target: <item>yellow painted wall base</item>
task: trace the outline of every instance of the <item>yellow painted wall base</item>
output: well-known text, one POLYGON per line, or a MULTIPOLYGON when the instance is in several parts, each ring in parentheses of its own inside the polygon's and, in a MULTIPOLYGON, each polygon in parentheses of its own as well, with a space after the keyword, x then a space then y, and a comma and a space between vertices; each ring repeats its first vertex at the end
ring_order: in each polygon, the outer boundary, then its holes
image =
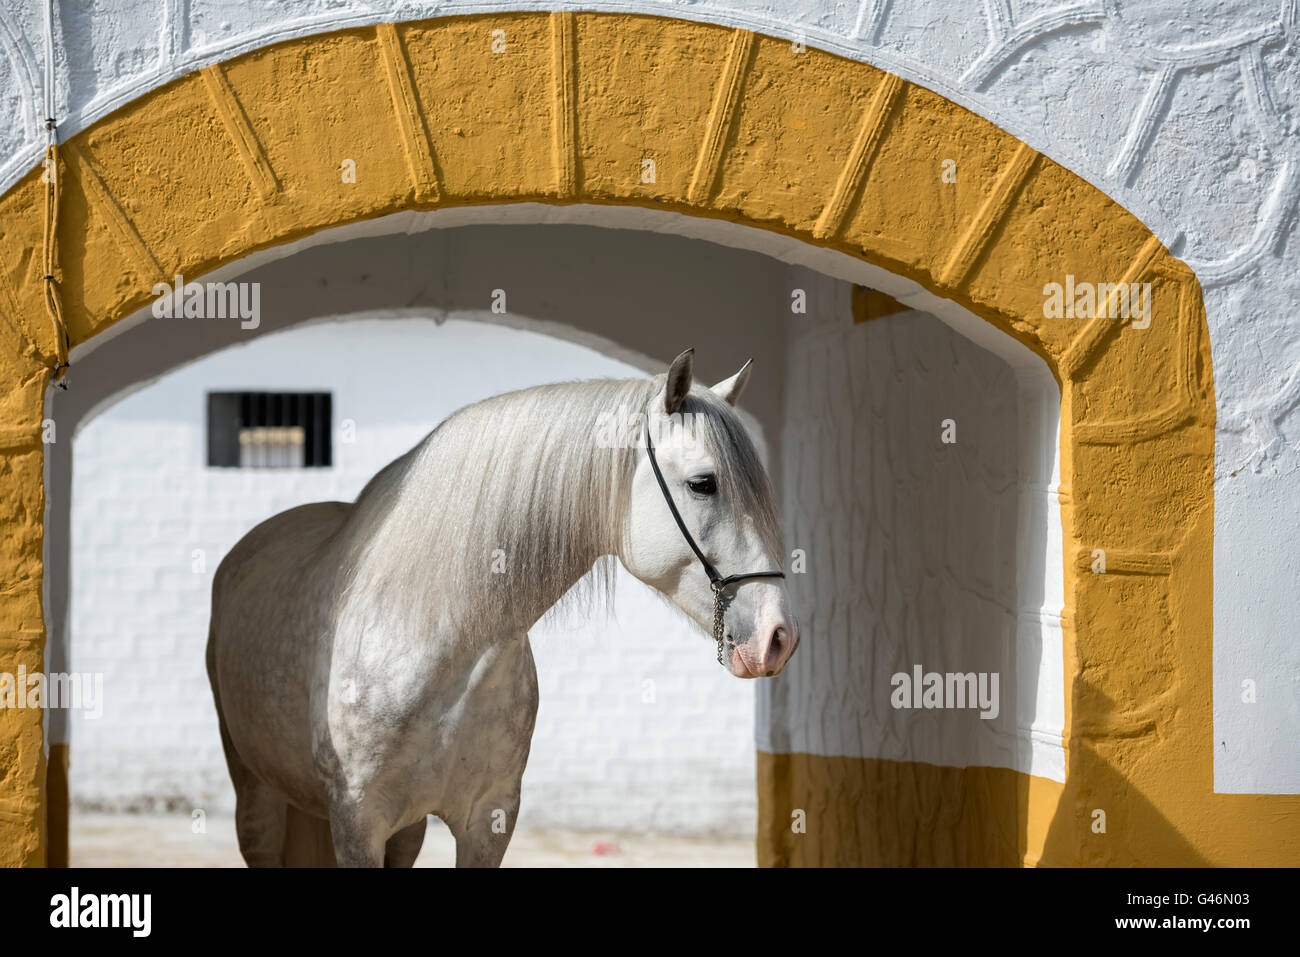
POLYGON ((760 798, 757 843, 758 865, 832 867, 883 866, 1295 866, 1297 855, 1297 798, 1289 795, 1205 795, 1191 782, 1171 801, 1163 794, 1159 805, 1091 753, 1070 762, 1075 770, 1066 784, 1010 770, 987 767, 952 768, 921 763, 803 754, 774 754, 758 752, 757 775, 760 798), (1202 838, 1184 815, 1189 805, 1222 824, 1215 843, 1202 838))
POLYGON ((771 754, 759 751, 757 768, 759 793, 758 858, 760 866, 1017 866, 1052 862, 1039 860, 1063 789, 1060 783, 1005 769, 985 767, 953 768, 920 763, 801 754, 771 754))

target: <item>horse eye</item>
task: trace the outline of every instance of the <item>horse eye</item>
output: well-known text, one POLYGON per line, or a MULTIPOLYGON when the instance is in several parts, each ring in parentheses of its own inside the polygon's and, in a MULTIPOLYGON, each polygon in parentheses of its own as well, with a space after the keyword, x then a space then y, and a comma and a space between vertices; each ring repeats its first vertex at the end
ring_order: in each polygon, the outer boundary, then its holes
POLYGON ((712 475, 706 475, 687 480, 687 485, 691 492, 698 495, 705 496, 711 496, 717 493, 716 477, 712 475))

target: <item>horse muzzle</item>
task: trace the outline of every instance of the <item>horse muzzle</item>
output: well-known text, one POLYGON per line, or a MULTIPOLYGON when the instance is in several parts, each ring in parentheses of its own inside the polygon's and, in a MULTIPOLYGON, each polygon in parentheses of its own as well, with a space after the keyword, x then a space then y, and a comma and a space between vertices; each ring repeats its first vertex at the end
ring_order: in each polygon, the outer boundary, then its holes
POLYGON ((733 675, 742 678, 774 677, 780 673, 793 654, 799 642, 797 623, 791 618, 761 628, 748 640, 742 643, 733 643, 729 637, 725 640, 726 665, 733 675))

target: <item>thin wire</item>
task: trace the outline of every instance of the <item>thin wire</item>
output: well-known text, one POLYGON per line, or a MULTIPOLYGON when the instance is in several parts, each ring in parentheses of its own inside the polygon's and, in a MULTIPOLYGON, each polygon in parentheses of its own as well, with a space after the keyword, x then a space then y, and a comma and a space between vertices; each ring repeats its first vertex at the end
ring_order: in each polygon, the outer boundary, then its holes
POLYGON ((58 136, 55 115, 53 16, 53 0, 47 0, 45 26, 45 126, 47 137, 44 170, 42 176, 45 186, 43 262, 43 281, 47 314, 54 329, 56 355, 51 377, 57 382, 65 375, 69 367, 68 356, 69 348, 59 289, 55 276, 57 265, 57 234, 60 197, 58 136))

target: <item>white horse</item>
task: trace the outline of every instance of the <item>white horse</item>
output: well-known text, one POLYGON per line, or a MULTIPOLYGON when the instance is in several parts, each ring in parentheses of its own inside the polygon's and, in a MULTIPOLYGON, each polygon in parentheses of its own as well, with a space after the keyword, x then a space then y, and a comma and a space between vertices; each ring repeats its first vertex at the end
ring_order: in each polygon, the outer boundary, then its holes
POLYGON ((693 387, 691 350, 654 380, 596 381, 542 386, 500 396, 463 408, 372 479, 354 503, 317 503, 288 510, 253 528, 227 555, 215 574, 207 665, 228 766, 237 796, 236 825, 241 851, 248 865, 412 866, 423 842, 427 814, 440 816, 456 838, 456 866, 498 866, 513 832, 539 696, 527 630, 595 566, 592 580, 608 588, 614 558, 718 638, 718 658, 738 678, 779 674, 798 641, 779 570, 782 547, 770 484, 733 406, 748 377, 750 365, 712 389, 693 387), (662 437, 651 453, 650 432, 662 437))

